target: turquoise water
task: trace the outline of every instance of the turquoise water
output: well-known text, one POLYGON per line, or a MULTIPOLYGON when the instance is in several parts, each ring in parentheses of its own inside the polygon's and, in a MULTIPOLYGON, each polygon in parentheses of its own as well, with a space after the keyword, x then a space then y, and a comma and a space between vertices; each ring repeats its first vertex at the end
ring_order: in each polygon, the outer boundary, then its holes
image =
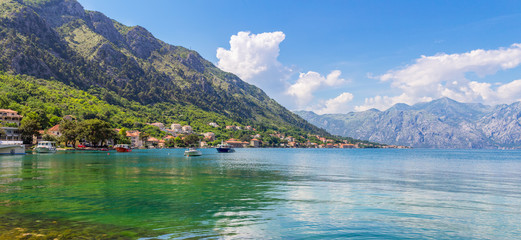
POLYGON ((59 229, 90 227, 124 232, 131 238, 176 239, 194 238, 269 239, 513 239, 521 237, 521 151, 386 149, 241 149, 232 154, 217 154, 214 149, 204 149, 201 157, 183 158, 183 149, 137 150, 130 153, 61 153, 49 155, 0 156, 0 213, 18 220, 21 224, 30 225, 34 221, 58 221, 56 228, 49 224, 40 228, 59 229))

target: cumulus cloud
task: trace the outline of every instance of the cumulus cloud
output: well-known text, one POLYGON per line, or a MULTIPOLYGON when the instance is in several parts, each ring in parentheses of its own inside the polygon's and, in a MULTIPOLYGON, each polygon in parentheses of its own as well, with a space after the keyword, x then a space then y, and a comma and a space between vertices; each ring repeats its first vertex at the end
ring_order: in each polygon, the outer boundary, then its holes
POLYGON ((483 77, 494 74, 501 70, 505 70, 515 68, 521 64, 521 44, 514 44, 507 48, 501 48, 494 50, 484 50, 480 49, 460 54, 447 54, 443 53, 432 56, 423 56, 415 61, 415 63, 396 70, 391 70, 379 77, 382 82, 390 82, 393 88, 401 90, 401 94, 397 96, 379 96, 365 99, 365 104, 354 108, 358 111, 366 110, 372 108, 385 109, 397 103, 413 104, 443 97, 448 97, 463 102, 484 102, 492 104, 517 101, 521 96, 521 84, 520 79, 494 88, 490 83, 469 80, 465 75, 472 73, 479 77, 483 77))
POLYGON ((218 67, 225 71, 231 72, 237 75, 243 80, 250 82, 256 82, 251 80, 263 73, 271 71, 290 71, 286 68, 277 60, 280 51, 279 46, 281 42, 285 39, 285 34, 279 31, 275 32, 267 32, 259 34, 254 34, 242 31, 236 35, 232 35, 230 41, 230 49, 219 48, 217 49, 218 67))
POLYGON ((354 99, 354 95, 348 92, 344 92, 338 96, 329 100, 325 101, 324 106, 321 108, 316 109, 312 109, 315 113, 320 114, 324 114, 343 113, 347 113, 351 108, 351 106, 347 104, 354 99))
POLYGON ((346 83, 346 79, 340 78, 341 71, 335 70, 328 74, 326 78, 320 74, 316 72, 310 71, 306 73, 300 73, 299 78, 296 83, 290 86, 286 92, 289 95, 295 97, 295 102, 296 100, 298 106, 302 107, 314 100, 313 93, 323 87, 328 86, 337 86, 346 83))

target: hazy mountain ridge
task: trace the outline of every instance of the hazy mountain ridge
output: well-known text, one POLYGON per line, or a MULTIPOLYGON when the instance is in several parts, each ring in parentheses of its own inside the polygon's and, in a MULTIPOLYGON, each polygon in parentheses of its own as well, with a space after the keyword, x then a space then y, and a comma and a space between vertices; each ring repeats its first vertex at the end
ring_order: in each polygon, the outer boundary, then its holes
POLYGON ((270 98, 260 89, 243 81, 236 76, 222 71, 200 56, 197 52, 178 46, 169 45, 157 39, 144 28, 139 26, 129 27, 107 17, 101 13, 93 11, 86 11, 76 0, 0 0, 0 70, 12 74, 24 74, 46 79, 55 79, 80 89, 103 88, 116 93, 125 98, 145 104, 154 104, 164 102, 187 105, 193 105, 205 111, 215 112, 240 122, 247 121, 253 123, 281 127, 294 127, 319 133, 326 133, 298 117, 270 98))
POLYGON ((519 148, 521 144, 521 102, 505 105, 489 106, 481 104, 470 104, 457 102, 448 98, 443 98, 425 103, 420 103, 410 106, 403 104, 398 104, 385 111, 371 110, 360 112, 353 112, 345 114, 332 114, 318 115, 312 112, 300 111, 295 112, 310 122, 329 131, 330 133, 389 144, 405 145, 422 148, 519 148))

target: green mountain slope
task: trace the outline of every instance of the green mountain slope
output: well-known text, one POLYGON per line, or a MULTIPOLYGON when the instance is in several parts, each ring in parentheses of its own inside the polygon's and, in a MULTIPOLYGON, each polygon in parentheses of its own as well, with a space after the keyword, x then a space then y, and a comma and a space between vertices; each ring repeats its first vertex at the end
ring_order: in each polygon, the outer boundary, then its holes
POLYGON ((298 116, 292 113, 270 98, 260 89, 243 81, 236 76, 222 71, 195 52, 182 47, 169 45, 157 39, 143 27, 128 27, 113 20, 98 12, 86 11, 76 0, 0 0, 0 70, 10 74, 23 74, 40 78, 60 81, 71 87, 92 93, 99 98, 104 98, 101 94, 109 92, 129 102, 133 101, 143 106, 173 105, 191 108, 244 124, 263 125, 275 128, 302 130, 325 135, 326 132, 308 123, 298 116))

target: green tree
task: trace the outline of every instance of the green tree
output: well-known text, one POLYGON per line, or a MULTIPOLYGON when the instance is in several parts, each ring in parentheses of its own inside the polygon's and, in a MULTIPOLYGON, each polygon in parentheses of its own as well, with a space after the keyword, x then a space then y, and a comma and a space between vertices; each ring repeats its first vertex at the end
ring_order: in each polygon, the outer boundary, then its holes
POLYGON ((78 141, 79 134, 77 121, 73 120, 63 119, 60 124, 60 131, 62 135, 61 137, 61 141, 65 142, 65 146, 70 144, 75 145, 77 139, 78 141))
POLYGON ((6 134, 5 130, 1 128, 0 129, 0 139, 1 141, 2 137, 4 137, 6 134))
POLYGON ((103 146, 107 140, 116 138, 116 134, 107 122, 97 119, 90 119, 84 121, 79 124, 79 137, 84 139, 91 143, 95 146, 103 146))
POLYGON ((26 117, 22 119, 19 129, 21 131, 21 135, 22 139, 25 144, 29 144, 32 143, 33 137, 34 136, 38 136, 41 134, 37 131, 41 129, 41 126, 39 122, 35 119, 28 117, 26 117))
POLYGON ((174 141, 175 147, 186 147, 186 145, 182 138, 179 136, 178 136, 172 141, 174 141))
POLYGON ((39 109, 36 109, 28 113, 26 113, 24 119, 29 118, 29 119, 33 119, 37 121, 39 126, 40 126, 40 129, 45 129, 49 127, 50 125, 50 121, 46 114, 43 110, 39 109))
POLYGON ((196 134, 192 134, 187 136, 184 138, 184 141, 187 146, 191 146, 197 144, 200 140, 199 136, 196 135, 196 134))

